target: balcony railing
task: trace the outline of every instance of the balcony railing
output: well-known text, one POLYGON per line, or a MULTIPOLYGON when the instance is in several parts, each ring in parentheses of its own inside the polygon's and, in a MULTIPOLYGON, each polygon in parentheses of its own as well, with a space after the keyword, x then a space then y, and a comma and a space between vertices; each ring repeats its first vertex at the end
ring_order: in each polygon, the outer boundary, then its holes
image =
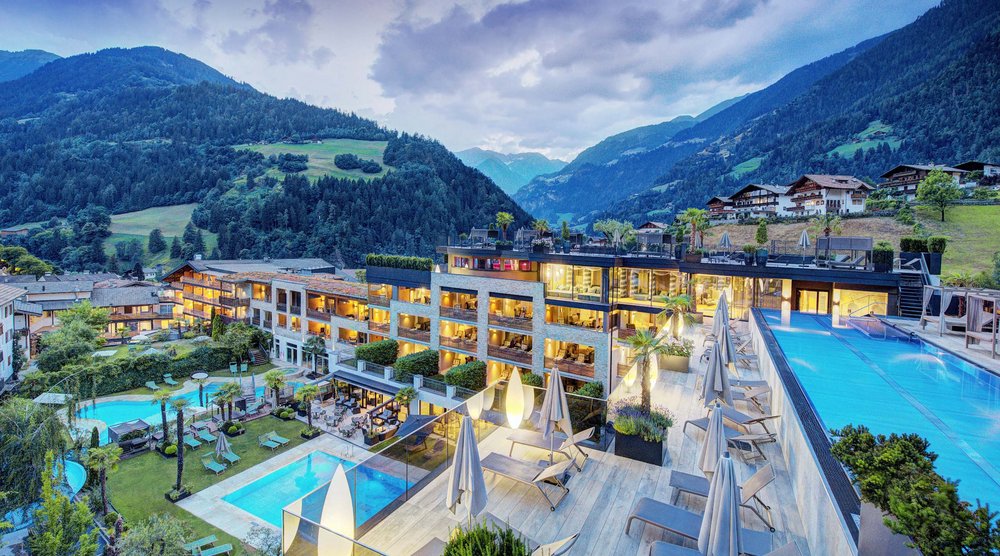
POLYGON ((182 284, 187 284, 210 288, 219 290, 223 289, 222 284, 216 280, 204 280, 186 276, 182 276, 180 280, 182 284))
POLYGON ((387 335, 390 331, 390 322, 381 322, 369 321, 369 330, 375 332, 379 332, 387 335))
POLYGON ((496 357, 516 362, 527 365, 531 365, 532 361, 532 355, 530 351, 526 351, 516 348, 511 348, 494 345, 488 345, 488 355, 492 357, 496 357))
POLYGON ((477 322, 477 310, 454 307, 442 307, 440 309, 440 315, 445 318, 455 319, 473 322, 477 322))
POLYGON ((220 304, 224 306, 231 307, 245 307, 249 306, 249 298, 232 297, 224 296, 220 296, 218 299, 220 304))
POLYGON ((289 308, 289 312, 293 314, 299 315, 302 313, 302 309, 301 305, 291 305, 289 308))
POLYGON ((427 343, 430 342, 430 337, 431 335, 429 330, 417 330, 409 328, 398 328, 398 336, 427 343))
POLYGON ((459 338, 440 336, 440 345, 475 353, 477 350, 477 341, 459 337, 459 338))
POLYGON ((311 308, 307 308, 307 316, 311 318, 325 321, 330 319, 331 313, 324 310, 317 309, 311 308))
POLYGON ((189 292, 185 292, 183 297, 187 300, 196 301, 217 305, 219 304, 218 298, 212 298, 205 296, 189 292))
POLYGON ((255 301, 257 301, 267 303, 271 303, 272 299, 271 296, 256 296, 256 295, 251 298, 255 301))
POLYGON ((558 366, 559 370, 563 372, 568 372, 578 376, 593 378, 595 373, 593 363, 584 363, 570 359, 558 359, 546 357, 545 362, 546 368, 552 368, 552 366, 558 366))
POLYGON ((618 328, 617 335, 618 339, 623 340, 635 336, 639 330, 644 330, 655 336, 657 331, 657 327, 653 326, 638 328, 629 326, 618 328))
POLYGON ((207 312, 198 310, 191 308, 185 308, 184 313, 188 315, 204 319, 208 319, 212 316, 207 312))
POLYGON ((390 307, 390 300, 389 296, 368 293, 368 301, 370 305, 375 305, 385 307, 390 307))
POLYGON ((275 305, 278 311, 286 312, 288 308, 288 306, 287 302, 285 303, 279 302, 275 305))
POLYGON ((524 318, 490 314, 489 319, 490 324, 509 328, 513 328, 521 330, 532 330, 532 321, 531 317, 524 318))
POLYGON ((169 319, 173 316, 172 312, 165 313, 161 313, 154 311, 143 311, 145 312, 122 313, 110 313, 110 321, 124 321, 135 320, 158 319, 169 319))

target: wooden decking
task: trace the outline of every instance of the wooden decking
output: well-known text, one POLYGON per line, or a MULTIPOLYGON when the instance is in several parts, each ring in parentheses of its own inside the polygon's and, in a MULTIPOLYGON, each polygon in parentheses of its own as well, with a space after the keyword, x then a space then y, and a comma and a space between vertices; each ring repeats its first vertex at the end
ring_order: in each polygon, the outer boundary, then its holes
MULTIPOLYGON (((673 468, 694 474, 702 437, 701 431, 690 429, 691 438, 681 433, 685 419, 705 416, 705 411, 696 393, 697 372, 687 373, 664 373, 654 388, 653 402, 671 410, 676 415, 676 425, 669 432, 668 447, 671 460, 661 468, 616 456, 611 453, 593 452, 582 472, 573 472, 568 484, 570 492, 554 512, 535 489, 486 472, 486 484, 490 491, 487 510, 534 540, 546 543, 580 531, 580 537, 570 553, 575 556, 612 554, 646 556, 652 543, 658 540, 683 541, 656 528, 634 523, 630 536, 624 533, 626 520, 636 502, 644 496, 667 502, 673 500, 669 479, 673 468)), ((436 536, 445 540, 450 531, 464 521, 468 511, 462 506, 454 516, 444 506, 447 472, 435 480, 363 537, 362 542, 392 556, 408 556, 436 536)), ((777 470, 777 481, 765 489, 762 496, 772 509, 776 531, 773 536, 774 548, 794 541, 803 555, 808 555, 801 523, 783 460, 776 445, 770 444, 763 449, 777 470)), ((508 453, 510 429, 501 428, 480 443, 481 457, 493 452, 508 453)), ((528 461, 547 458, 547 452, 518 445, 513 454, 528 461)), ((704 501, 681 495, 676 504, 699 513, 704 510, 704 501)), ((767 529, 751 512, 743 510, 743 526, 761 530, 767 529)), ((737 459, 738 474, 742 480, 748 477, 756 468, 737 459)), ((695 543, 687 540, 686 546, 694 547, 695 543)))

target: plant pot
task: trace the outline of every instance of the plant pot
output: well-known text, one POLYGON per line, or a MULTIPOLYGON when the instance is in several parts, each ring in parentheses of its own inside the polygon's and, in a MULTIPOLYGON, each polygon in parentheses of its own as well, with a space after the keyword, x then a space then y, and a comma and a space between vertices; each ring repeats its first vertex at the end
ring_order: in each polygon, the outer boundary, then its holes
POLYGON ((563 248, 563 254, 567 254, 571 253, 572 245, 573 244, 566 242, 568 243, 564 243, 563 248))
POLYGON ((499 244, 495 244, 495 250, 499 252, 499 251, 503 251, 505 248, 505 246, 499 244))
POLYGON ((683 261, 690 263, 700 263, 702 259, 701 253, 685 253, 683 257, 683 261))
POLYGON ((643 440, 639 435, 624 435, 617 432, 616 436, 614 453, 619 456, 647 463, 658 466, 662 466, 664 461, 665 442, 651 442, 643 440))
POLYGON ((376 444, 378 444, 379 440, 377 436, 374 436, 364 435, 364 444, 367 446, 372 446, 376 444))
POLYGON ((167 501, 175 504, 191 496, 193 492, 187 491, 182 493, 176 498, 171 498, 170 492, 165 493, 164 496, 167 501))
POLYGON ((886 273, 892 271, 892 262, 876 261, 874 263, 874 270, 877 272, 886 273))
MULTIPOLYGON (((901 265, 905 265, 906 263, 915 259, 922 259, 922 253, 916 252, 909 252, 901 251, 899 254, 901 265)), ((918 268, 912 266, 910 267, 904 267, 905 268, 911 268, 918 271, 918 268)))
POLYGON ((743 260, 745 265, 748 266, 753 266, 755 257, 751 254, 745 254, 743 260))
POLYGON ((768 259, 768 251, 765 249, 759 249, 756 254, 755 261, 757 266, 766 267, 768 259))
POLYGON ((658 355, 658 365, 660 370, 662 370, 677 372, 689 372, 690 356, 670 355, 660 354, 662 355, 658 355))
POLYGON ((547 245, 543 244, 533 244, 532 247, 532 252, 535 253, 546 253, 547 251, 547 245))
POLYGON ((942 259, 943 253, 923 253, 923 259, 928 271, 932 275, 941 275, 942 259))
POLYGON ((317 429, 309 433, 305 431, 300 432, 300 435, 303 439, 310 440, 315 438, 322 434, 322 431, 317 429))

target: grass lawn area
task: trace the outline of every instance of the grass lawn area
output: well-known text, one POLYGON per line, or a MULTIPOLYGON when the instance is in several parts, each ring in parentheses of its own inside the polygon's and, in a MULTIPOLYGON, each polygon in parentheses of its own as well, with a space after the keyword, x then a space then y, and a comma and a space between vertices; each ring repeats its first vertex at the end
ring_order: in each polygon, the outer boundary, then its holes
MULTIPOLYGON (((190 540, 214 534, 219 538, 219 544, 230 543, 239 548, 241 541, 225 533, 166 500, 163 495, 171 489, 176 476, 176 459, 164 459, 155 451, 121 462, 118 471, 108 477, 108 490, 110 501, 129 523, 143 520, 154 514, 168 513, 184 522, 190 530, 190 540)), ((247 423, 247 432, 242 436, 229 439, 233 451, 241 457, 241 461, 225 472, 217 476, 203 468, 200 459, 204 454, 212 453, 213 447, 205 445, 196 450, 185 450, 184 482, 193 492, 197 492, 266 460, 281 452, 306 442, 298 435, 305 425, 298 421, 283 421, 269 416, 247 423), (275 431, 291 441, 286 447, 273 452, 257 445, 257 436, 271 431, 275 431)))
MULTIPOLYGON (((144 258, 145 265, 163 264, 168 267, 177 262, 170 259, 169 248, 172 238, 181 236, 197 204, 186 204, 152 208, 134 212, 111 215, 111 235, 105 242, 105 251, 109 254, 114 253, 116 242, 132 239, 139 239, 145 248, 148 241, 148 233, 155 228, 160 228, 169 249, 155 255, 147 252, 144 258)), ((217 235, 206 230, 201 230, 206 244, 206 257, 217 244, 217 235)))
POLYGON ((763 161, 763 157, 754 157, 735 165, 728 175, 731 177, 737 178, 745 174, 758 169, 763 161))
MULTIPOLYGON (((303 174, 312 179, 327 175, 339 178, 366 179, 382 176, 393 168, 384 164, 382 156, 387 145, 387 141, 370 141, 347 139, 326 139, 319 143, 292 144, 282 143, 238 145, 232 148, 250 150, 267 156, 285 153, 299 155, 307 155, 309 159, 307 164, 308 168, 303 174), (344 171, 334 165, 334 157, 339 154, 355 154, 360 158, 373 160, 383 166, 383 170, 376 174, 366 174, 358 170, 344 171)), ((280 179, 285 175, 273 167, 268 174, 280 179)))
POLYGON ((943 260, 943 273, 948 273, 992 271, 993 264, 992 259, 993 253, 1000 250, 1000 206, 996 205, 986 206, 954 206, 946 212, 946 221, 942 223, 938 212, 926 207, 918 207, 915 211, 918 218, 933 235, 946 235, 949 239, 943 260))

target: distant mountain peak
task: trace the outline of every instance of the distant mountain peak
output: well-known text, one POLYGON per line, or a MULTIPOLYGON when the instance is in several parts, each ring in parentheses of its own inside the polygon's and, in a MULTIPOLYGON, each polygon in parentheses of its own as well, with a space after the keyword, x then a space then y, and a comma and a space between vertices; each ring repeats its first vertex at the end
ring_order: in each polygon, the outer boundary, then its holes
POLYGON ((538 176, 557 172, 566 166, 566 162, 555 159, 551 159, 540 153, 535 152, 503 153, 478 147, 474 147, 454 153, 466 165, 478 170, 490 178, 508 194, 513 194, 524 185, 538 176))
POLYGON ((52 61, 61 58, 57 55, 46 51, 35 49, 30 49, 19 51, 6 51, 0 50, 0 82, 10 81, 24 76, 34 71, 52 61))

